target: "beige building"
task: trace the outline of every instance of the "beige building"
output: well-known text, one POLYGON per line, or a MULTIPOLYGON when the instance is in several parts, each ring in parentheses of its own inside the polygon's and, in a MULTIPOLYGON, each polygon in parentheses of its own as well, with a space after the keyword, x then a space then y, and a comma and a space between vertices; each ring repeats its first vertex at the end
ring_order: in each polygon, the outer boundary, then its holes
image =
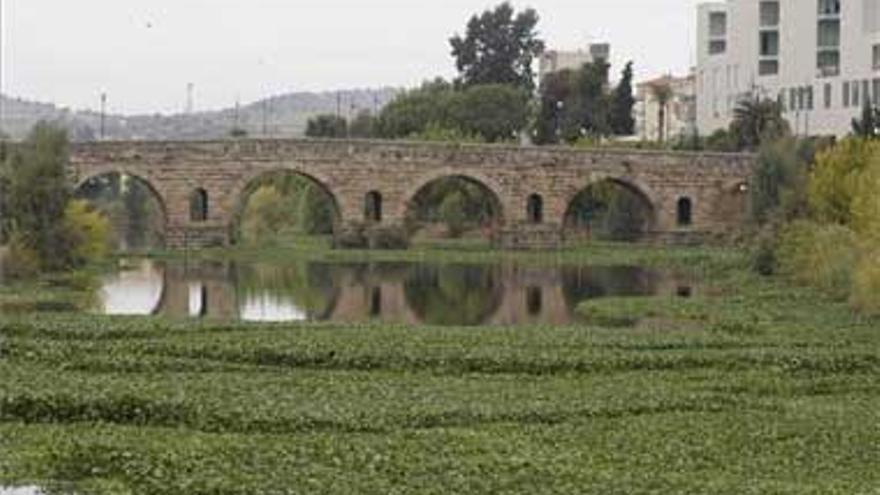
POLYGON ((679 77, 667 75, 636 85, 636 103, 634 109, 636 125, 636 136, 645 141, 669 141, 677 139, 683 136, 692 136, 696 130, 696 78, 693 73, 687 76, 679 77), (664 90, 668 91, 668 97, 663 114, 663 120, 661 126, 661 106, 658 95, 664 90))
POLYGON ((588 63, 592 63, 597 60, 601 60, 610 61, 611 49, 609 43, 596 43, 589 45, 588 50, 565 51, 557 50, 549 50, 543 53, 539 62, 539 76, 541 81, 548 74, 567 69, 576 70, 588 63))

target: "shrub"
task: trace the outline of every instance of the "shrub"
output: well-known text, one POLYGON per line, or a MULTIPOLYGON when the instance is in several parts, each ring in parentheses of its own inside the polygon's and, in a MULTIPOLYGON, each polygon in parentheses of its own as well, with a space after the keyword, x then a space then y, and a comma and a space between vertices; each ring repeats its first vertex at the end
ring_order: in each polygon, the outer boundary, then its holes
POLYGON ((391 227, 393 228, 380 228, 371 230, 368 234, 369 242, 370 249, 393 250, 406 249, 409 245, 407 233, 405 229, 391 227))
POLYGON ((446 225, 449 233, 451 237, 459 237, 465 231, 467 220, 465 205, 466 201, 464 195, 459 191, 454 191, 445 197, 439 207, 439 215, 446 225))
POLYGON ((807 177, 809 165, 812 160, 811 153, 805 150, 810 147, 808 142, 789 138, 762 145, 752 176, 750 192, 752 201, 751 215, 754 222, 762 224, 776 216, 785 220, 791 220, 805 215, 807 199, 807 177))
POLYGON ((854 139, 848 139, 819 154, 810 178, 809 191, 809 205, 820 222, 848 225, 852 223, 853 202, 864 172, 869 168, 874 156, 880 155, 880 143, 854 139))
POLYGON ((38 274, 40 270, 40 261, 38 253, 33 249, 28 247, 22 235, 16 231, 12 231, 9 236, 8 248, 0 266, 0 276, 11 278, 31 278, 38 274))
POLYGON ((242 218, 241 232, 242 238, 249 243, 257 243, 266 242, 276 234, 284 226, 285 218, 285 201, 275 186, 261 186, 250 197, 242 218))
POLYGON ((110 230, 109 221, 99 212, 91 208, 87 202, 82 200, 75 200, 69 202, 65 210, 64 222, 71 245, 70 255, 73 263, 79 265, 100 260, 108 255, 110 248, 109 242, 110 236, 110 230))
POLYGON ((777 247, 776 237, 772 233, 764 232, 758 238, 750 257, 751 266, 753 271, 761 275, 768 276, 775 274, 778 270, 777 247))
POLYGON ((858 179, 853 186, 853 195, 850 206, 850 214, 853 229, 859 234, 861 240, 867 244, 871 250, 880 248, 880 200, 878 200, 878 191, 880 191, 880 155, 874 154, 870 160, 866 169, 860 173, 858 179))
POLYGON ((852 278, 852 289, 850 299, 851 305, 861 313, 873 315, 880 315, 880 249, 876 249, 868 253, 863 255, 854 270, 852 278))
POLYGON ((778 256, 781 271, 798 282, 824 290, 835 296, 843 298, 849 293, 852 281, 853 269, 858 258, 858 245, 855 233, 847 227, 839 225, 822 225, 807 221, 797 221, 783 229, 778 256))

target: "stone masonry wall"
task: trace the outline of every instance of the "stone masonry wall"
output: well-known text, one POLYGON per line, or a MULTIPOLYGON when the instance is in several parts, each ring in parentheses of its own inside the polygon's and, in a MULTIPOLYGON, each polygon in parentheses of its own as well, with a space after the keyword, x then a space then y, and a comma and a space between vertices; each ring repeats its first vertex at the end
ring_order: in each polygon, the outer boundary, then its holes
POLYGON ((506 247, 551 247, 561 241, 562 226, 567 207, 577 194, 591 184, 609 178, 640 192, 654 207, 656 217, 651 231, 659 237, 701 237, 739 228, 748 214, 747 183, 754 156, 742 154, 692 153, 624 150, 579 150, 550 148, 367 141, 283 140, 228 140, 208 142, 110 142, 73 145, 70 176, 76 185, 101 174, 116 172, 135 175, 148 183, 162 202, 166 219, 166 239, 170 248, 196 248, 227 243, 235 216, 241 210, 247 185, 264 174, 285 169, 313 178, 330 193, 338 205, 341 227, 364 224, 364 197, 373 190, 382 196, 382 227, 402 226, 410 200, 431 181, 448 176, 464 176, 485 185, 497 198, 501 208, 499 243, 506 247), (190 216, 190 198, 197 189, 204 189, 208 198, 208 218, 204 221, 193 221, 190 216), (528 225, 526 204, 531 194, 541 195, 544 206, 543 225, 528 225), (684 226, 677 225, 677 203, 684 196, 693 202, 693 224, 684 226))

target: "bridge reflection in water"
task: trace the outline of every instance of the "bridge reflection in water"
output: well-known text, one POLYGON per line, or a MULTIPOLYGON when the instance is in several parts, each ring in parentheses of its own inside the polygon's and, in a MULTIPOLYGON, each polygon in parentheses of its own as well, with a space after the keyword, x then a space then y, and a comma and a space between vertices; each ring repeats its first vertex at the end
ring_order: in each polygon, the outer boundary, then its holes
POLYGON ((528 266, 513 264, 349 263, 295 262, 280 264, 265 263, 168 261, 137 260, 128 262, 119 273, 106 277, 102 283, 100 312, 107 314, 155 315, 178 319, 199 318, 229 321, 327 321, 351 323, 375 322, 416 325, 564 325, 577 321, 574 308, 582 301, 593 298, 659 295, 692 296, 697 288, 671 274, 636 267, 528 266))

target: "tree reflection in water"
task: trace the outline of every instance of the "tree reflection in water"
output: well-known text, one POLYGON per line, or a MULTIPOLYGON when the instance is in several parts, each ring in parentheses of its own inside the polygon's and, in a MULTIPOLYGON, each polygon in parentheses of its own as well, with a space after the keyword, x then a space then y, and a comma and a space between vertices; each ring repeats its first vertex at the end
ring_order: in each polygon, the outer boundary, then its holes
POLYGON ((411 308, 425 324, 438 325, 453 325, 472 326, 484 323, 497 311, 502 299, 502 279, 500 266, 472 265, 416 265, 411 270, 405 284, 405 294, 411 308))

